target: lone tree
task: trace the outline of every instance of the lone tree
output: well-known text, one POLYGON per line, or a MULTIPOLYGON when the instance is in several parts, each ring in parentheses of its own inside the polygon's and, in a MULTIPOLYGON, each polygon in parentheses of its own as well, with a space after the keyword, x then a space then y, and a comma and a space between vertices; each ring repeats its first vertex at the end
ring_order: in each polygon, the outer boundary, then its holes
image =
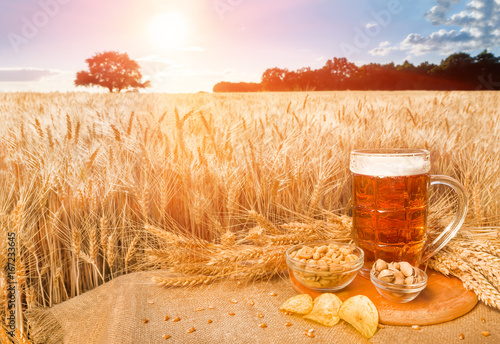
POLYGON ((86 59, 89 69, 88 71, 81 71, 76 74, 75 86, 99 86, 107 88, 111 92, 115 91, 119 92, 125 89, 130 88, 136 89, 150 87, 150 81, 141 82, 142 76, 139 64, 135 61, 129 58, 128 53, 121 53, 113 51, 96 53, 93 57, 86 59))

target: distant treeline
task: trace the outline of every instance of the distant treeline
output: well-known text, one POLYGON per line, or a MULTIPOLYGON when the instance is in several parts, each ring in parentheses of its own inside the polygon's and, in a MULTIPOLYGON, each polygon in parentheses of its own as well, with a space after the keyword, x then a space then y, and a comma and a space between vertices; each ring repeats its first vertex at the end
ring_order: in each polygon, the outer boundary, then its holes
POLYGON ((449 56, 438 65, 424 62, 416 66, 407 61, 400 65, 392 63, 384 64, 370 63, 359 67, 345 58, 335 58, 328 60, 322 68, 313 70, 309 67, 302 68, 295 71, 278 68, 267 69, 262 76, 261 83, 244 83, 220 82, 214 86, 213 92, 246 92, 269 91, 305 91, 346 90, 500 90, 500 58, 486 51, 486 50, 474 57, 466 53, 456 53, 449 56))

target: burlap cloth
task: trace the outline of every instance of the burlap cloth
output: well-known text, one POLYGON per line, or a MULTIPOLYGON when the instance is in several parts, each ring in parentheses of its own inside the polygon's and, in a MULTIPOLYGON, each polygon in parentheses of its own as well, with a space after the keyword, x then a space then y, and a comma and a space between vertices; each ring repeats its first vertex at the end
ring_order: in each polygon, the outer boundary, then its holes
MULTIPOLYGON (((69 343, 73 344, 110 343, 236 343, 362 343, 369 342, 347 324, 340 324, 330 328, 293 316, 283 314, 277 309, 286 299, 296 294, 286 278, 278 278, 271 281, 238 285, 233 281, 224 281, 210 285, 185 288, 167 288, 154 285, 150 279, 154 276, 166 276, 165 272, 154 271, 129 274, 118 278, 80 296, 45 310, 31 310, 27 315, 35 343, 69 343), (303 331, 315 328, 315 339, 304 336, 303 331), (178 316, 182 319, 177 322, 170 321, 178 316), (262 323, 267 323, 267 328, 258 327, 262 323), (196 328, 193 333, 186 332, 192 327, 196 328), (170 339, 161 338, 166 334, 170 335, 170 339), (285 326, 286 321, 293 324, 289 327, 285 326), (166 314, 170 319, 165 322, 166 314), (272 291, 278 295, 272 296, 272 291)), ((500 343, 500 312, 479 303, 471 312, 453 321, 431 326, 423 326, 418 330, 401 326, 387 326, 376 333, 370 343, 500 343), (492 334, 485 338, 481 331, 488 331, 492 334), (464 341, 459 339, 461 332, 465 337, 464 341)))

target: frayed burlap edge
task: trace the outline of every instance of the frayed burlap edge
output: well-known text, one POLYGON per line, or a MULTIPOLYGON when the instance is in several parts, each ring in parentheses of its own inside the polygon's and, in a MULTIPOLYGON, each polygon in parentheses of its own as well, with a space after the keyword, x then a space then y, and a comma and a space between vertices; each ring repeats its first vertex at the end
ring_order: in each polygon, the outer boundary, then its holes
POLYGON ((63 328, 50 309, 46 308, 34 308, 24 312, 27 319, 27 323, 30 329, 30 339, 36 344, 59 344, 63 342, 64 336, 63 328))

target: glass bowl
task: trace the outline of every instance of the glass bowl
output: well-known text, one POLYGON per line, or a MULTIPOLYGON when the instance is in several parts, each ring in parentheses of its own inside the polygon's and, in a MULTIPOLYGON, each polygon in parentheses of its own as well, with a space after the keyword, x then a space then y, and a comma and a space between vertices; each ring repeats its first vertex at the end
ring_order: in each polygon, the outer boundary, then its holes
POLYGON ((373 270, 370 273, 370 277, 371 281, 374 285, 379 293, 381 295, 386 299, 392 302, 399 303, 406 303, 411 301, 417 297, 420 293, 426 286, 427 282, 427 277, 426 273, 422 270, 418 268, 414 267, 423 278, 421 282, 416 283, 407 285, 402 285, 386 282, 381 280, 376 277, 373 270))
POLYGON ((351 244, 329 241, 318 241, 305 244, 296 245, 288 249, 286 253, 286 262, 290 271, 300 283, 310 289, 321 292, 330 292, 339 290, 347 286, 356 276, 363 265, 364 261, 364 252, 358 247, 351 244), (291 256, 293 252, 297 251, 303 247, 308 246, 312 248, 319 246, 324 246, 333 247, 329 245, 336 245, 339 249, 356 255, 358 258, 350 262, 338 263, 334 261, 325 265, 312 265, 291 256))

